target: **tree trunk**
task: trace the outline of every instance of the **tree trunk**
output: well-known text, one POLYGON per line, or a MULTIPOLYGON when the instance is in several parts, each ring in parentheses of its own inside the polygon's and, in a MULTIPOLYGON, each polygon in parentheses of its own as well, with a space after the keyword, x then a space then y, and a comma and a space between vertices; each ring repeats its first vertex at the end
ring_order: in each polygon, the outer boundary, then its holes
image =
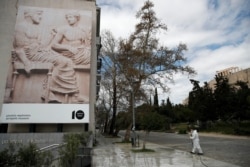
POLYGON ((146 139, 149 134, 148 130, 147 132, 146 130, 143 142, 143 148, 141 149, 146 149, 146 139))
POLYGON ((132 124, 130 124, 128 128, 126 130, 124 138, 125 139, 123 140, 128 142, 130 139, 130 134, 132 126, 132 124))
POLYGON ((106 134, 107 133, 108 125, 108 113, 106 113, 105 121, 103 133, 106 134))
POLYGON ((116 128, 114 134, 114 136, 118 136, 118 134, 120 130, 119 128, 116 128))
POLYGON ((113 83, 113 114, 111 123, 110 130, 109 134, 113 135, 114 133, 114 129, 116 121, 116 112, 117 108, 116 103, 117 103, 117 99, 116 94, 117 96, 116 85, 116 69, 114 64, 114 69, 113 74, 114 72, 113 83))

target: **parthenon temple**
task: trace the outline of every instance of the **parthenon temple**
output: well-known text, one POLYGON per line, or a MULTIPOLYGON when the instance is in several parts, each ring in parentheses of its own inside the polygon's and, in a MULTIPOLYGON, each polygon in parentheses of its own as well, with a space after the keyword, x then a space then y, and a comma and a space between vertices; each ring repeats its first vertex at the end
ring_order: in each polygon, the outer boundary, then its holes
POLYGON ((222 76, 226 76, 234 73, 240 71, 239 67, 229 67, 231 68, 227 68, 219 71, 216 71, 216 74, 222 76))

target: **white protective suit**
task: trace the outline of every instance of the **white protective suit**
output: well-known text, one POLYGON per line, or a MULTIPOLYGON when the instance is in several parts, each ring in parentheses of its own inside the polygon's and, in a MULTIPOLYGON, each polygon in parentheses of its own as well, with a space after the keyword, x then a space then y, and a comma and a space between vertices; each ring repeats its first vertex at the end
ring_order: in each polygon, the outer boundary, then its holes
POLYGON ((198 150, 198 154, 203 154, 203 152, 200 146, 199 140, 199 136, 197 130, 194 130, 191 132, 190 139, 192 139, 193 148, 192 149, 192 153, 196 153, 196 150, 198 150))

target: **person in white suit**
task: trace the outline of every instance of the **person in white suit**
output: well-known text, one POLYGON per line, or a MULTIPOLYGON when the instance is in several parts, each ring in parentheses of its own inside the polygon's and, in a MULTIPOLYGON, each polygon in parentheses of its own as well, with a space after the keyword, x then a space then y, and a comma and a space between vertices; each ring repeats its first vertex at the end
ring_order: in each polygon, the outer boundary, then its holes
POLYGON ((200 145, 198 132, 197 131, 195 127, 191 127, 190 140, 191 138, 193 147, 191 152, 189 153, 195 154, 196 152, 197 151, 198 151, 198 155, 203 155, 203 152, 200 145))

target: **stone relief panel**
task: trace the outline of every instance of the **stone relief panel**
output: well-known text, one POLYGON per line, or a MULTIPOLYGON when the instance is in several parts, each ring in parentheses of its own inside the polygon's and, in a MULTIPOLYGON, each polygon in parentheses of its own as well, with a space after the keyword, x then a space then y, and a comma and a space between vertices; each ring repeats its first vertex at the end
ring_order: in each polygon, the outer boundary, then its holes
POLYGON ((46 8, 41 8, 21 6, 18 9, 13 45, 12 58, 12 65, 10 68, 7 80, 5 95, 5 103, 89 103, 90 62, 91 56, 91 41, 92 19, 92 15, 91 11, 82 11, 46 8))

